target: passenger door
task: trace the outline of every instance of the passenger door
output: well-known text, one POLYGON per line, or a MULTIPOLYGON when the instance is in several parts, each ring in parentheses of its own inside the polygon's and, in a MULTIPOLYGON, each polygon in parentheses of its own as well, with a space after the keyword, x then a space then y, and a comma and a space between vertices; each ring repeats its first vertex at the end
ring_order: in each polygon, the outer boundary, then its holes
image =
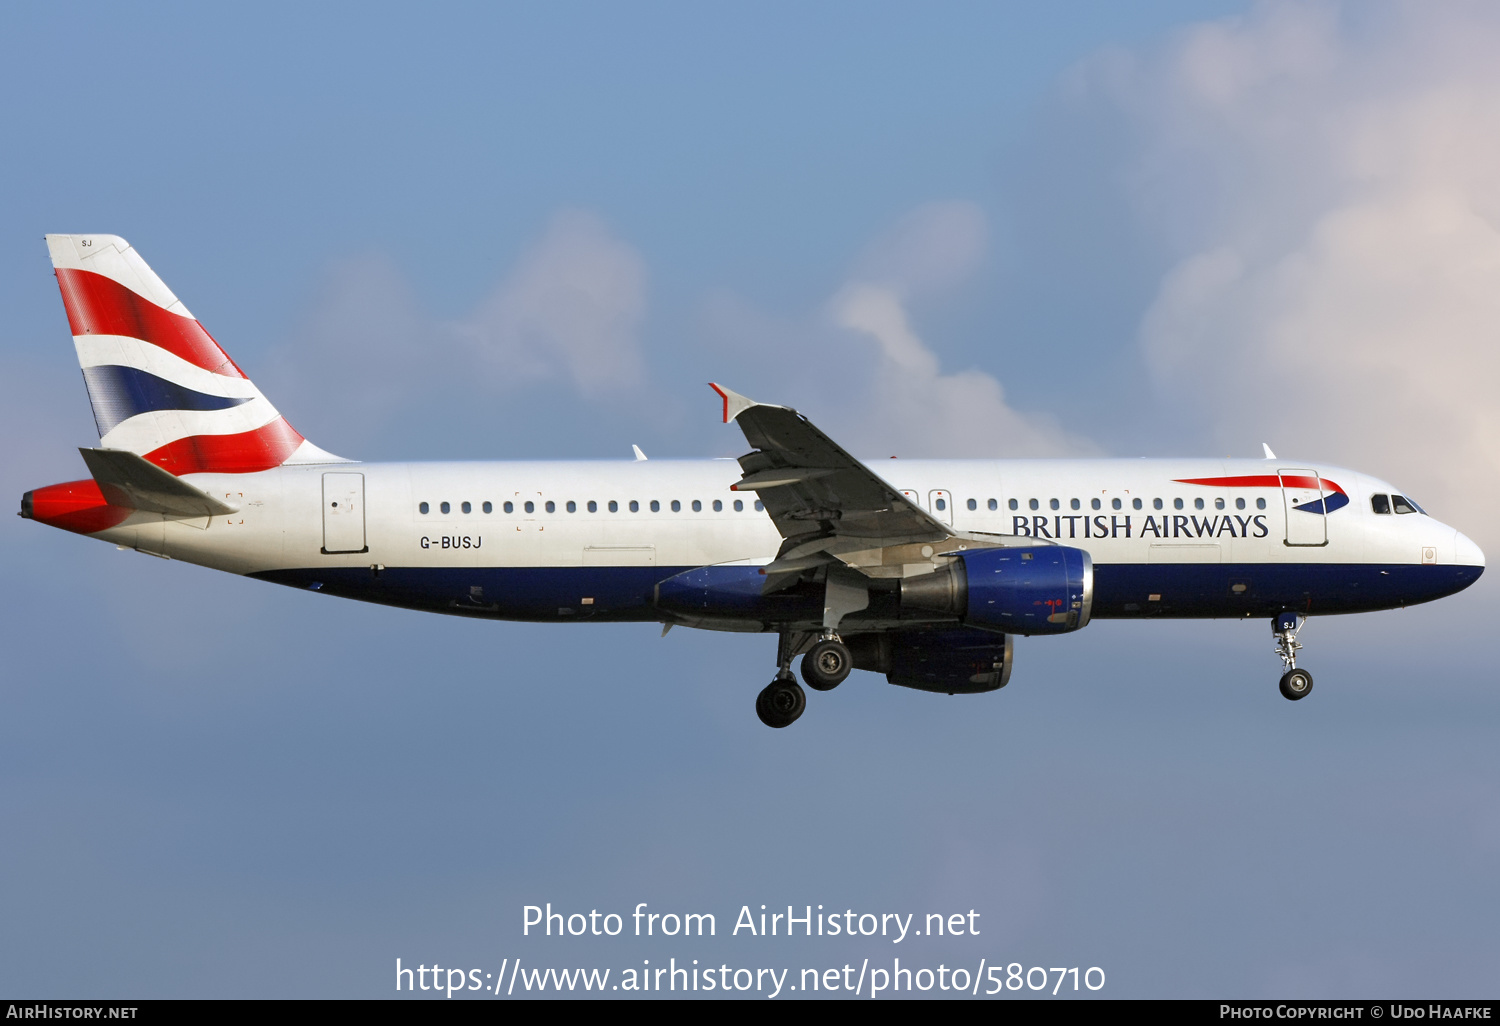
POLYGON ((1324 510, 1325 491, 1317 471, 1306 469, 1280 469, 1278 473, 1283 494, 1286 525, 1285 544, 1289 546, 1321 546, 1327 544, 1327 519, 1324 510))

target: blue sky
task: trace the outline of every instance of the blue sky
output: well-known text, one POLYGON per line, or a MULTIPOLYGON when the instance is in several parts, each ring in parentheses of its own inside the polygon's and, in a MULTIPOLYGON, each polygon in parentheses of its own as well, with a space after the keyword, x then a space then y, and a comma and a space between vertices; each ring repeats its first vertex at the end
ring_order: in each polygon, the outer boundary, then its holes
MULTIPOLYGON (((584 457, 738 455, 743 439, 719 424, 707 379, 802 409, 854 451, 880 455, 1258 455, 1260 443, 1390 477, 1490 550, 1496 548, 1497 201, 1495 14, 1482 5, 1180 3, 1120 5, 563 5, 402 8, 9 7, 0 18, 0 300, 0 410, 8 494, 84 473, 73 448, 96 440, 40 236, 54 230, 125 235, 300 430, 324 448, 359 459, 584 457)), ((1497 605, 1491 580, 1433 607, 1313 622, 1304 637, 1319 690, 1303 704, 1283 701, 1264 623, 1098 623, 1074 637, 1022 641, 1011 687, 978 699, 918 695, 860 673, 786 731, 766 731, 751 710, 775 660, 770 638, 474 623, 343 603, 136 555, 10 518, 0 533, 7 598, 0 693, 0 989, 14 996, 378 996, 391 992, 394 962, 490 967, 503 958, 620 967, 671 958, 817 967, 893 953, 869 942, 545 942, 520 937, 521 906, 712 911, 727 925, 742 904, 984 913, 984 938, 932 940, 912 960, 1103 966, 1111 996, 1475 996, 1494 991, 1500 810, 1489 628, 1497 605)))

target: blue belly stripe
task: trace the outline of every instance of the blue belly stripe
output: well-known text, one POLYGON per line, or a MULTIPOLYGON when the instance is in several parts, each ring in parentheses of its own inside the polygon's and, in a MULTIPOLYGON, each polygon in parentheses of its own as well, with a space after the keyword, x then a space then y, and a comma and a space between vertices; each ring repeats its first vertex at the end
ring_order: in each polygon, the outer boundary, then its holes
MULTIPOLYGON (((271 582, 395 606, 498 619, 563 622, 587 619, 602 621, 660 621, 664 612, 655 606, 656 584, 692 570, 692 581, 722 575, 725 589, 737 591, 731 609, 700 608, 696 614, 773 622, 804 619, 816 611, 816 598, 791 592, 759 597, 745 567, 657 567, 387 567, 377 572, 365 567, 312 567, 267 571, 250 575, 271 582)), ((1273 615, 1287 610, 1316 614, 1348 613, 1389 609, 1431 601, 1464 590, 1484 572, 1481 566, 1390 564, 1261 564, 1095 564, 1093 618, 1226 618, 1273 615)), ((873 601, 869 615, 890 615, 891 606, 873 601)))

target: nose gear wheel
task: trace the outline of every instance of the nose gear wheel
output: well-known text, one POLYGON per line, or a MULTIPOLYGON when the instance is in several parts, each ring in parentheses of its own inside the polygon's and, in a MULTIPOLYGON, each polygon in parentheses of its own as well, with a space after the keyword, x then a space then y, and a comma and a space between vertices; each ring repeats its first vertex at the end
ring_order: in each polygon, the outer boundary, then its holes
POLYGON ((1306 623, 1306 617, 1297 613, 1283 612, 1272 618, 1272 628, 1275 639, 1275 648, 1286 669, 1278 684, 1283 697, 1296 702, 1312 691, 1313 679, 1309 672, 1296 666, 1296 654, 1303 647, 1297 636, 1306 623))

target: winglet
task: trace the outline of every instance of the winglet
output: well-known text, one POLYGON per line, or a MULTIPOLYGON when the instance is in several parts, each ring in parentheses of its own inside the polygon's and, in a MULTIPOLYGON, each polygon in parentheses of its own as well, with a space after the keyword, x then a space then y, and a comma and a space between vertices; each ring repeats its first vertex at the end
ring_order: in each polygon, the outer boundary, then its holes
POLYGON ((636 462, 647 461, 648 458, 638 445, 632 443, 632 449, 634 454, 634 458, 636 462))
POLYGON ((1263 442, 1263 448, 1266 459, 1271 460, 1277 459, 1268 444, 1263 442))
POLYGON ((715 383, 710 383, 710 387, 723 398, 723 413, 724 423, 728 424, 736 419, 744 411, 760 404, 746 397, 715 383))

